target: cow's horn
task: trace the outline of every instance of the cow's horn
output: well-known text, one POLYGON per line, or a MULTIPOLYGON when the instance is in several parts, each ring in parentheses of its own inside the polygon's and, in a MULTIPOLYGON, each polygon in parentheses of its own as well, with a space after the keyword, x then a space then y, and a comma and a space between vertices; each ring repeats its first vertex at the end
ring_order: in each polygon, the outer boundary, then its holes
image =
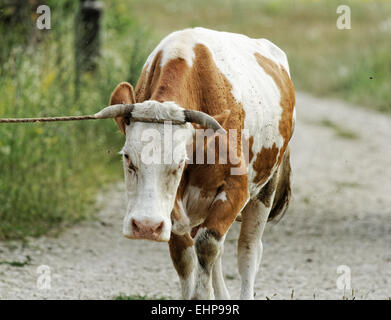
POLYGON ((106 107, 99 112, 94 115, 97 119, 103 119, 121 117, 131 117, 131 114, 133 110, 134 106, 133 104, 115 104, 117 105, 113 105, 106 107))
POLYGON ((203 112, 192 110, 184 110, 185 120, 186 122, 190 122, 198 124, 207 128, 210 128, 214 130, 214 131, 221 130, 225 132, 224 128, 220 125, 218 121, 211 116, 203 112))

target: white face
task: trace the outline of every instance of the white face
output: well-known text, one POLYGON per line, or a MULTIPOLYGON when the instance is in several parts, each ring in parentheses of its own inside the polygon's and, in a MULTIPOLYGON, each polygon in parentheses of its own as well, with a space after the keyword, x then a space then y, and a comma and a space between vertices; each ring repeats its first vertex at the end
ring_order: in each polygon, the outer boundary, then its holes
POLYGON ((126 126, 126 142, 121 152, 123 159, 127 198, 127 209, 123 224, 123 236, 134 239, 146 239, 158 241, 168 241, 171 233, 171 213, 173 209, 176 195, 186 161, 186 146, 191 136, 191 130, 187 127, 163 124, 152 124, 136 122, 126 126), (168 150, 172 150, 171 154, 168 150))

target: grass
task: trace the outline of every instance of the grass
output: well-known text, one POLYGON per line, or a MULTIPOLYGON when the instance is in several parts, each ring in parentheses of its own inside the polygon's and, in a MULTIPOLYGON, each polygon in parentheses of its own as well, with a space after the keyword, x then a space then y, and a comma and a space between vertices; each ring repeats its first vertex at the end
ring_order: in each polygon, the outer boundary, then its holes
POLYGON ((361 187, 362 185, 356 182, 346 182, 348 181, 343 182, 339 181, 340 182, 336 182, 337 193, 338 192, 342 191, 340 190, 349 189, 356 189, 361 187))
POLYGON ((31 262, 31 258, 30 256, 26 256, 26 260, 24 261, 0 261, 0 265, 9 265, 15 267, 23 267, 30 264, 31 262))
POLYGON ((391 90, 389 90, 391 79, 391 2, 384 0, 347 0, 342 3, 338 0, 278 0, 274 1, 262 0, 203 0, 193 1, 173 0, 169 1, 159 0, 132 0, 132 10, 141 19, 143 24, 154 30, 156 44, 163 37, 173 31, 189 27, 200 26, 226 31, 242 33, 255 38, 267 38, 274 42, 287 53, 295 87, 321 96, 330 96, 337 97, 378 110, 391 112, 391 90), (336 26, 337 16, 336 9, 341 4, 349 5, 351 9, 351 30, 339 30, 336 26))
POLYGON ((303 199, 303 202, 308 205, 311 203, 311 198, 309 196, 305 196, 303 199))
MULTIPOLYGON (((95 194, 104 184, 119 179, 122 175, 118 152, 123 142, 123 138, 112 120, 47 124, 20 124, 0 125, 0 240, 24 238, 28 236, 37 236, 50 232, 56 232, 66 225, 77 222, 92 215, 95 194)), ((11 38, 7 53, 2 46, 1 57, 4 61, 0 70, 0 117, 22 117, 91 114, 107 105, 112 89, 121 81, 136 77, 140 70, 147 52, 146 45, 147 41, 141 43, 138 39, 141 34, 145 35, 145 28, 140 26, 135 18, 129 14, 130 8, 113 0, 105 2, 105 12, 103 20, 102 49, 98 70, 94 73, 86 73, 81 80, 79 91, 79 98, 75 99, 74 36, 74 22, 78 2, 64 0, 50 2, 53 28, 45 31, 40 41, 32 45, 27 45, 21 33, 18 43, 16 31, 9 34, 11 38)))
POLYGON ((324 119, 320 121, 320 125, 324 126, 333 130, 336 136, 340 137, 344 139, 355 140, 359 139, 359 135, 353 131, 342 127, 328 119, 324 119))

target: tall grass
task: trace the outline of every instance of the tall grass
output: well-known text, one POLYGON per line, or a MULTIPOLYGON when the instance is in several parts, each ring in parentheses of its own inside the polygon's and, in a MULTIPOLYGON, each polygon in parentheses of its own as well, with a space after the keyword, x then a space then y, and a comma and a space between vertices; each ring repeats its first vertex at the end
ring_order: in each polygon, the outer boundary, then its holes
MULTIPOLYGON (((121 168, 117 153, 123 140, 112 120, 85 122, 40 124, 0 124, 0 239, 22 238, 28 236, 37 236, 52 230, 57 230, 65 223, 71 223, 87 217, 94 213, 91 209, 95 192, 105 183, 120 178, 121 168)), ((132 15, 129 7, 114 1, 106 1, 105 6, 102 41, 103 47, 98 69, 95 73, 85 74, 81 82, 80 96, 75 100, 74 35, 74 23, 77 10, 77 1, 49 1, 52 14, 52 30, 46 30, 40 42, 26 47, 21 33, 19 45, 15 40, 16 33, 11 34, 13 46, 9 50, 0 70, 0 117, 17 117, 92 114, 107 104, 112 90, 118 82, 137 77, 147 52, 144 44, 137 40, 140 34, 145 32, 132 15)))

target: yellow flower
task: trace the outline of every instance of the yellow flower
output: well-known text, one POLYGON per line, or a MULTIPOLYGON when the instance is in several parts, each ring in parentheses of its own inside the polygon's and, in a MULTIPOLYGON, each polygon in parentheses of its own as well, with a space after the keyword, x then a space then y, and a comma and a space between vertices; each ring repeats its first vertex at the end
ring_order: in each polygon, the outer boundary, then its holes
POLYGON ((36 134, 40 135, 41 133, 42 135, 43 131, 42 127, 36 127, 38 128, 34 128, 36 129, 34 130, 36 134))
POLYGON ((55 70, 51 70, 53 71, 49 72, 43 80, 41 87, 42 92, 46 92, 49 88, 55 79, 56 75, 56 74, 55 70))
POLYGON ((123 13, 127 10, 125 5, 122 3, 120 3, 117 7, 117 9, 119 13, 123 13))

